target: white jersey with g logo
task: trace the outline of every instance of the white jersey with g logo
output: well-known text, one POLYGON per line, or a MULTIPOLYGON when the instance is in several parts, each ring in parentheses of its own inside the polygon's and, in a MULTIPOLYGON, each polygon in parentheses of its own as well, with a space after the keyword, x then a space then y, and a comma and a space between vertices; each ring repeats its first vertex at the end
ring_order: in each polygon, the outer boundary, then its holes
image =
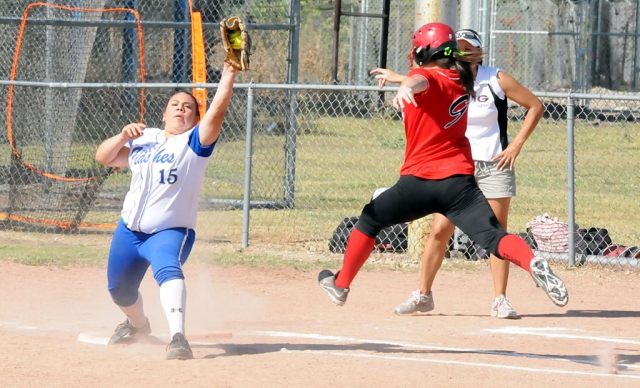
POLYGON ((474 87, 477 97, 469 102, 467 129, 465 135, 470 140, 473 159, 477 161, 490 161, 507 147, 509 143, 507 136, 507 101, 506 96, 498 82, 498 75, 500 69, 479 65, 474 87))
POLYGON ((150 234, 170 228, 181 227, 192 229, 196 226, 199 196, 205 171, 216 143, 209 146, 201 146, 199 139, 199 125, 190 130, 167 139, 162 128, 145 128, 141 137, 130 141, 129 166, 132 174, 130 188, 125 198, 121 215, 124 222, 130 230, 150 234))

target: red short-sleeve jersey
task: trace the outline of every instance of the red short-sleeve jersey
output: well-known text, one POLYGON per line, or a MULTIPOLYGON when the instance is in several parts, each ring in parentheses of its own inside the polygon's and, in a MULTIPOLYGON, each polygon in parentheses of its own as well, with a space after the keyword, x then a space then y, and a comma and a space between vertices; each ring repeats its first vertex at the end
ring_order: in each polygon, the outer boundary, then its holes
POLYGON ((417 107, 412 104, 405 105, 403 115, 406 137, 405 159, 399 175, 411 175, 427 179, 441 179, 456 175, 474 175, 474 166, 470 144, 465 135, 467 124, 467 115, 468 103, 470 98, 460 83, 457 70, 434 68, 427 69, 417 68, 410 71, 409 76, 422 76, 429 82, 428 90, 415 95, 417 107))

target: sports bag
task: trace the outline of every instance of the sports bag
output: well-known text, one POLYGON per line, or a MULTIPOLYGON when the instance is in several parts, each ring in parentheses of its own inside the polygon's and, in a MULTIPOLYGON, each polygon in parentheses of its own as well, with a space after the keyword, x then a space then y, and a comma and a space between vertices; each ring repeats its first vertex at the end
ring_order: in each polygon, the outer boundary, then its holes
MULTIPOLYGON (((569 228, 567 223, 560 222, 557 217, 552 217, 547 213, 544 214, 527 223, 527 227, 531 230, 539 250, 541 251, 555 253, 568 253, 569 249, 569 228)), ((575 252, 581 254, 585 252, 586 248, 586 244, 580 235, 578 226, 576 223, 574 232, 575 234, 575 252)))
MULTIPOLYGON (((382 230, 376 238, 376 242, 375 249, 384 252, 405 252, 407 249, 408 223, 393 225, 382 230)), ((355 216, 346 218, 336 227, 330 240, 328 246, 331 253, 344 253, 346 248, 346 244, 352 230, 360 217, 355 216)))
POLYGON ((592 227, 587 229, 580 229, 580 233, 586 245, 586 249, 585 253, 589 255, 603 255, 603 252, 612 244, 612 240, 607 229, 601 228, 592 227))
POLYGON ((631 258, 640 259, 640 247, 636 246, 628 246, 613 244, 603 250, 603 255, 609 257, 627 258, 631 258))

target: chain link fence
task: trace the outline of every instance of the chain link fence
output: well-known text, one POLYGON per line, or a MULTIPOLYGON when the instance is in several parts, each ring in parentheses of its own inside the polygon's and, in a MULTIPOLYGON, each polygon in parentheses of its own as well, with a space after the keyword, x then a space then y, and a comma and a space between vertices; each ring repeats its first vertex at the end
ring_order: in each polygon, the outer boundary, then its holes
MULTIPOLYGON (((204 182, 201 198, 202 215, 219 228, 220 238, 233 243, 299 245, 315 251, 339 251, 329 248, 333 233, 345 218, 356 217, 377 189, 394 185, 404 154, 404 131, 398 112, 388 106, 393 89, 380 91, 373 87, 306 85, 267 85, 239 84, 235 92, 232 106, 204 182), (243 229, 243 210, 250 213, 249 229, 243 229), (241 241, 246 234, 251 240, 241 241)), ((546 213, 565 222, 573 220, 582 229, 606 230, 609 244, 598 252, 576 251, 576 262, 587 262, 614 268, 637 268, 638 251, 617 249, 612 246, 637 247, 640 243, 637 215, 640 210, 640 157, 640 127, 635 120, 640 98, 590 95, 546 94, 539 95, 549 111, 527 142, 517 163, 518 195, 512 202, 509 224, 510 233, 527 233, 528 223, 546 213), (594 114, 581 108, 577 102, 588 99, 604 113, 594 114), (606 106, 615 106, 626 112, 621 115, 606 106), (605 255, 619 255, 619 260, 605 255)), ((5 213, 28 213, 53 189, 45 179, 37 180, 18 167, 6 152, 3 164, 3 207, 5 213)), ((82 219, 89 223, 115 222, 130 179, 126 170, 114 174, 94 189, 96 200, 89 204, 82 219)), ((380 252, 394 251, 393 256, 412 264, 419 260, 420 245, 429 229, 429 221, 426 226, 393 230, 389 236, 381 236, 380 252)), ((462 239, 452 241, 451 251, 475 260, 483 255, 462 239)), ((526 112, 513 107, 510 111, 510 133, 515 136, 526 112)), ((159 88, 154 88, 147 103, 160 109, 166 101, 159 88)), ((566 252, 542 252, 552 260, 563 262, 574 259, 566 252)), ((88 88, 106 104, 112 88, 102 87, 88 88)), ((64 201, 70 211, 77 211, 77 205, 69 202, 64 201)), ((73 191, 67 187, 59 189, 69 197, 73 191)), ((24 89, 50 89, 44 85, 37 88, 27 85, 24 89)), ((73 144, 85 147, 88 143, 77 140, 73 144)), ((83 183, 86 198, 89 185, 83 183)), ((72 160, 68 164, 74 166, 81 162, 72 160)), ((577 242, 581 235, 577 233, 573 237, 577 242)))
MULTIPOLYGON (((166 89, 120 88, 35 88, 13 85, 0 88, 0 104, 7 109, 0 122, 5 131, 1 133, 4 182, 10 184, 3 217, 14 223, 33 222, 64 230, 112 223, 112 217, 96 214, 92 209, 118 208, 121 204, 120 194, 128 181, 117 176, 107 179, 113 171, 94 162, 95 149, 102 140, 117 133, 128 123, 141 121, 152 126, 160 126, 168 94, 176 92, 176 84, 193 81, 190 4, 185 0, 139 2, 135 0, 76 0, 68 2, 35 3, 1 0, 0 5, 0 79, 35 82, 80 84, 89 83, 167 83, 166 89)), ((239 14, 252 30, 255 57, 269 59, 254 66, 252 72, 239 74, 238 82, 295 82, 297 61, 292 59, 289 42, 296 39, 297 30, 291 20, 299 20, 299 3, 266 0, 244 1, 229 0, 217 2, 197 1, 192 6, 202 13, 208 82, 218 82, 223 58, 219 27, 220 19, 239 14)), ((235 138, 243 135, 245 124, 229 122, 224 136, 235 138)), ((246 110, 246 100, 239 96, 232 104, 230 111, 246 110)), ((277 100, 283 96, 273 95, 264 99, 277 100)), ((243 186, 242 180, 231 184, 243 186)))
POLYGON ((490 40, 486 43, 488 64, 505 70, 532 90, 563 91, 574 91, 588 93, 620 93, 638 91, 640 30, 637 2, 596 0, 588 1, 524 0, 515 2, 491 0, 491 11, 486 33, 490 40))
MULTIPOLYGON (((636 4, 628 1, 475 0, 474 26, 460 26, 476 28, 485 39, 486 64, 502 68, 532 90, 592 92, 602 92, 599 88, 614 92, 638 91, 640 28, 636 4)), ((208 67, 208 81, 217 82, 221 54, 218 24, 221 19, 233 14, 241 15, 254 31, 254 71, 242 81, 269 83, 288 82, 290 61, 295 59, 299 82, 315 84, 332 82, 334 2, 327 0, 310 0, 299 3, 279 0, 227 0, 214 2, 195 0, 192 7, 202 13, 208 67), (298 18, 300 41, 294 55, 289 54, 290 32, 298 18), (300 4, 299 14, 293 9, 300 4)), ((189 5, 186 0, 156 0, 141 2, 134 0, 72 0, 51 2, 72 7, 101 8, 126 8, 136 10, 142 19, 143 37, 148 54, 145 64, 148 82, 187 82, 191 81, 189 5)), ((66 20, 77 21, 66 31, 81 31, 85 42, 75 39, 74 45, 84 44, 84 53, 93 59, 116 61, 135 61, 138 49, 131 38, 134 34, 131 15, 78 12, 63 13, 41 7, 29 17, 39 20, 42 32, 31 27, 26 30, 43 46, 47 35, 63 45, 72 42, 52 26, 44 27, 46 20, 66 20), (109 19, 112 27, 90 27, 108 24, 109 19)), ((384 19, 378 17, 341 16, 337 52, 337 83, 370 85, 373 81, 367 72, 380 63, 384 19)), ((402 0, 389 3, 386 65, 401 72, 406 71, 415 19, 415 0, 402 0)), ((0 0, 0 74, 4 80, 9 78, 21 19, 30 2, 26 0, 0 0)), ((383 0, 341 1, 341 13, 383 14, 383 0)), ((127 66, 113 66, 108 71, 120 81, 133 81, 136 68, 120 69, 127 66)), ((87 81, 106 82, 110 77, 100 71, 84 74, 87 81)), ((42 47, 30 55, 46 54, 42 47)), ((458 12, 471 12, 458 6, 458 12)), ((83 76, 78 70, 74 77, 83 76)))
MULTIPOLYGON (((404 155, 404 132, 398 113, 388 106, 394 89, 378 90, 368 72, 381 61, 382 18, 342 17, 337 50, 337 79, 332 80, 334 2, 322 1, 233 0, 215 2, 195 1, 193 5, 203 16, 210 99, 219 76, 222 59, 218 22, 235 13, 249 23, 254 43, 252 71, 241 74, 201 195, 201 218, 213 223, 221 240, 243 245, 246 236, 252 244, 292 244, 327 253, 334 230, 346 219, 357 215, 376 189, 394 184, 404 155), (250 207, 250 230, 243 230, 243 218, 250 207)), ((125 124, 143 119, 149 126, 159 126, 168 95, 192 80, 189 13, 187 2, 160 0, 146 2, 89 0, 58 3, 76 8, 33 7, 21 34, 20 27, 29 2, 0 0, 0 106, 7 107, 7 114, 0 116, 0 168, 0 205, 5 227, 24 227, 28 230, 80 231, 116 223, 130 177, 127 168, 116 173, 94 162, 95 149, 102 140, 119 132, 125 124), (83 11, 79 7, 128 10, 83 11)), ((588 230, 607 231, 612 252, 579 251, 575 262, 595 263, 608 268, 638 268, 634 251, 614 248, 640 246, 640 230, 637 224, 640 201, 638 99, 620 92, 637 90, 636 6, 625 2, 487 1, 486 30, 476 27, 486 38, 486 63, 507 71, 540 96, 546 107, 545 117, 527 143, 517 164, 518 196, 512 202, 509 231, 527 234, 527 223, 545 213, 588 230)), ((392 1, 389 14, 387 66, 401 72, 408 69, 415 1, 392 1)), ((406 262, 417 262, 430 219, 382 235, 378 250, 406 262)), ((382 1, 342 1, 343 12, 382 14, 382 1)), ((458 233, 449 248, 475 260, 483 255, 458 233)), ((514 105, 510 109, 511 139, 517 131, 526 112, 514 105)), ((552 261, 572 261, 571 252, 547 253, 552 261)))
MULTIPOLYGON (((458 17, 457 28, 474 28, 484 38, 485 64, 500 68, 513 76, 531 90, 613 94, 640 91, 640 26, 637 2, 596 0, 583 1, 559 0, 469 0, 473 10, 462 9, 458 0, 457 14, 471 13, 471 25, 461 25, 462 17, 458 17)), ((302 3, 300 58, 300 82, 372 85, 374 81, 368 72, 380 64, 383 33, 383 19, 376 17, 344 16, 340 18, 339 39, 335 54, 333 44, 334 2, 318 0, 302 3), (333 55, 337 58, 337 80, 331 78, 333 55), (304 39, 311 35, 315 39, 304 39)), ((386 58, 386 66, 402 73, 408 71, 409 63, 408 59, 415 20, 415 0, 391 1, 389 10, 386 58)), ((341 2, 341 13, 346 14, 363 13, 375 15, 383 14, 384 1, 359 0, 341 2)))

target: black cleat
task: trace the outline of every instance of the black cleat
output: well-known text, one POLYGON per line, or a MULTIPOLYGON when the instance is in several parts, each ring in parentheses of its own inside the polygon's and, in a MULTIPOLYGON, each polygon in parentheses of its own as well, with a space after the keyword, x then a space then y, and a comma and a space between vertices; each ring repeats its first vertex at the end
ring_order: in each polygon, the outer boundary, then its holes
POLYGON ((191 359, 193 358, 193 354, 188 342, 182 333, 175 333, 171 342, 167 347, 166 359, 169 360, 175 359, 184 360, 191 359))
POLYGON ((108 345, 118 344, 123 343, 128 343, 138 338, 146 337, 150 335, 151 331, 149 320, 147 318, 146 324, 141 328, 136 328, 132 326, 128 318, 124 322, 120 324, 116 327, 115 332, 108 341, 108 345))

